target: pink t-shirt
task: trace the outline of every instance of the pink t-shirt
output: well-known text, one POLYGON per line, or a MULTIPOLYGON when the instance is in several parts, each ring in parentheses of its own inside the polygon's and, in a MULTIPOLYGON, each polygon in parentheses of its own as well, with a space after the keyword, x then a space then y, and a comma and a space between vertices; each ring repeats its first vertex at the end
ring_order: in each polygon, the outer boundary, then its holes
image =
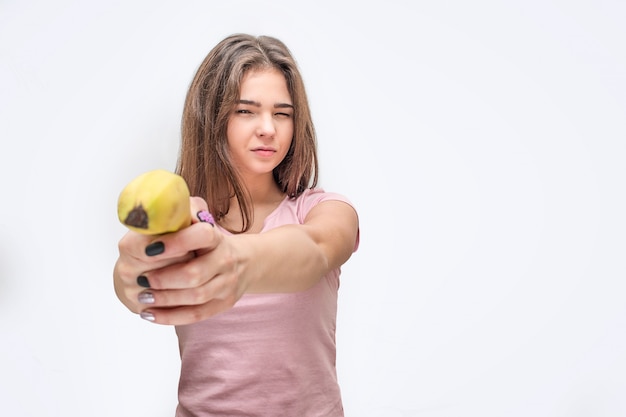
MULTIPOLYGON (((294 293, 246 294, 229 310, 202 322, 176 327, 181 353, 181 371, 177 417, 239 416, 340 417, 344 415, 335 364, 336 355, 335 332, 340 269, 330 272, 309 290, 294 293)), ((266 218, 262 232, 286 224, 302 223, 310 209, 320 202, 327 200, 339 200, 350 204, 344 196, 316 189, 306 191, 295 200, 287 198, 266 218)), ((354 249, 358 249, 358 237, 354 249)))

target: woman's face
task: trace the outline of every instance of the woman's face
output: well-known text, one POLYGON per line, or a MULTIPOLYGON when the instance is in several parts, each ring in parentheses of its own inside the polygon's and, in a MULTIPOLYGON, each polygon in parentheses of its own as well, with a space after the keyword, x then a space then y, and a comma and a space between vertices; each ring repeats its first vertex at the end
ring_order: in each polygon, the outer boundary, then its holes
POLYGON ((294 127, 294 110, 284 74, 275 69, 249 70, 244 76, 241 83, 239 101, 230 115, 227 128, 227 135, 230 154, 235 167, 244 178, 250 178, 271 174, 274 168, 278 166, 285 156, 290 146, 292 140, 294 127))

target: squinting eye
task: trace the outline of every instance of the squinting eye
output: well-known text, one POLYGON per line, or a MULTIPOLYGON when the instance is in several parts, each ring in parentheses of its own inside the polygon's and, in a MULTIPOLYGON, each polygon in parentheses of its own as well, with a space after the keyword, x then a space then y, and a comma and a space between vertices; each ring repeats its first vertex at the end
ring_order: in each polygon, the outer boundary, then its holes
POLYGON ((245 109, 240 109, 236 110, 236 113, 241 114, 251 114, 251 112, 249 110, 245 109))
POLYGON ((287 113, 276 113, 277 116, 286 117, 291 117, 291 114, 287 113))

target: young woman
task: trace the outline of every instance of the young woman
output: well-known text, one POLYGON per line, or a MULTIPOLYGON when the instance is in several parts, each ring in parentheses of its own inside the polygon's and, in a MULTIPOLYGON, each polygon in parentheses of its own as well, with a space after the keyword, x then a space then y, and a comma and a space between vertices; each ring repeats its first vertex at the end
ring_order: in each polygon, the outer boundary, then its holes
POLYGON ((130 231, 119 241, 119 256, 114 269, 115 292, 122 303, 148 321, 175 325, 182 357, 177 417, 202 416, 344 416, 335 365, 335 330, 340 268, 358 247, 359 234, 357 213, 346 197, 317 188, 317 157, 315 132, 300 71, 287 47, 279 39, 238 34, 227 37, 212 49, 200 66, 189 88, 182 119, 182 141, 177 171, 186 179, 192 194, 193 224, 178 232, 152 238, 130 231))

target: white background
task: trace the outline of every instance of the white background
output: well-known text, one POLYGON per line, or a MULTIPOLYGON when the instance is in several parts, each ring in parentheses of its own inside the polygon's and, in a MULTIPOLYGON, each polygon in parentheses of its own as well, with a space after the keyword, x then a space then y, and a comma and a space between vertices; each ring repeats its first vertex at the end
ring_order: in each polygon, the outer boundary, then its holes
POLYGON ((115 218, 118 191, 135 175, 156 167, 175 168, 182 102, 193 73, 211 47, 233 32, 274 35, 285 41, 295 54, 304 75, 319 136, 322 187, 347 195, 359 208, 362 245, 343 270, 338 323, 338 369, 347 417, 583 417, 626 416, 626 223, 626 5, 620 1, 331 1, 291 2, 263 1, 72 1, 0 0, 0 340, 0 413, 4 416, 174 416, 179 360, 173 328, 149 324, 128 312, 114 296, 111 276, 118 240, 125 231, 115 218))

